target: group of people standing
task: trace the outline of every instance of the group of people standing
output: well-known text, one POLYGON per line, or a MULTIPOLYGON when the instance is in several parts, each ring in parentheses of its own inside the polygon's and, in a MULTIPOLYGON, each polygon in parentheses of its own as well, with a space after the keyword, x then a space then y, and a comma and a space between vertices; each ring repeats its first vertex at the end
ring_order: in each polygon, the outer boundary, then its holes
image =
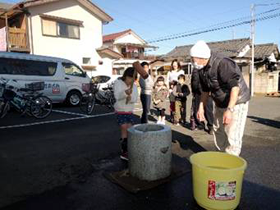
POLYGON ((166 79, 162 76, 157 77, 156 81, 154 83, 150 74, 149 65, 146 61, 141 64, 143 68, 149 75, 146 79, 140 77, 139 81, 141 89, 141 97, 140 95, 143 111, 141 119, 141 123, 148 123, 148 115, 150 112, 151 104, 155 109, 157 113, 158 124, 165 124, 166 116, 166 110, 167 112, 169 107, 170 111, 170 121, 176 125, 182 124, 186 124, 186 107, 187 97, 190 93, 189 87, 185 83, 186 79, 183 70, 181 70, 180 64, 177 60, 173 60, 171 64, 171 71, 168 72, 166 79), (167 105, 170 104, 170 106, 167 105))
MULTIPOLYGON (((250 92, 236 63, 231 59, 211 53, 210 47, 203 41, 198 41, 192 48, 190 52, 194 69, 192 73, 191 86, 193 96, 190 121, 192 130, 208 128, 208 132, 214 136, 214 141, 217 149, 237 156, 241 153, 242 140, 248 109, 248 102, 250 98, 250 92)), ((186 121, 186 111, 187 97, 190 93, 189 87, 186 83, 186 78, 178 60, 173 60, 171 64, 171 71, 168 72, 166 79, 162 76, 157 77, 155 83, 150 73, 149 63, 145 62, 140 64, 148 76, 144 78, 140 77, 139 82, 141 89, 141 93, 140 97, 143 109, 141 119, 141 123, 148 123, 151 104, 157 112, 157 124, 165 124, 166 111, 170 108, 170 121, 176 126, 181 124, 185 125, 186 121)), ((132 67, 127 68, 122 77, 115 82, 114 87, 114 94, 116 99, 115 108, 117 116, 117 121, 121 129, 121 141, 120 139, 122 153, 121 158, 127 160, 127 129, 133 125, 133 110, 138 98, 138 92, 135 83, 137 76, 136 70, 132 67)))
MULTIPOLYGON (((177 126, 182 125, 186 125, 186 118, 187 98, 190 94, 190 89, 186 83, 186 79, 184 71, 181 68, 180 62, 175 58, 171 63, 171 70, 167 73, 166 80, 163 76, 159 76, 154 83, 149 71, 149 65, 146 61, 141 64, 143 68, 149 75, 146 79, 140 77, 141 97, 140 95, 143 111, 141 119, 141 123, 148 123, 148 114, 150 113, 151 103, 157 111, 158 119, 157 123, 161 124, 165 124, 165 116, 166 112, 169 108, 170 112, 170 122, 177 126), (169 98, 169 107, 168 106, 168 100, 169 98)), ((191 85, 192 92, 193 96, 191 118, 191 130, 206 130, 206 125, 198 120, 196 114, 198 110, 200 101, 200 97, 202 92, 200 84, 199 85, 198 71, 194 70, 192 74, 191 85)), ((209 134, 213 134, 213 101, 210 97, 205 108, 206 112, 207 126, 209 134)))

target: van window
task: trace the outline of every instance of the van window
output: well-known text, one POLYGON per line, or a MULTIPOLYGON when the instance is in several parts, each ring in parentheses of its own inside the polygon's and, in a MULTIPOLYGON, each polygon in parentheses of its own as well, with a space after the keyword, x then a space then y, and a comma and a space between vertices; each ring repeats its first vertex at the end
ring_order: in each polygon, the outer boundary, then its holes
POLYGON ((57 63, 53 62, 38 61, 30 60, 19 59, 7 58, 0 58, 0 74, 24 75, 37 76, 53 76, 56 72, 57 67, 57 63))
POLYGON ((85 73, 77 66, 75 64, 67 63, 62 63, 63 66, 65 71, 65 74, 68 75, 74 76, 85 77, 85 73))

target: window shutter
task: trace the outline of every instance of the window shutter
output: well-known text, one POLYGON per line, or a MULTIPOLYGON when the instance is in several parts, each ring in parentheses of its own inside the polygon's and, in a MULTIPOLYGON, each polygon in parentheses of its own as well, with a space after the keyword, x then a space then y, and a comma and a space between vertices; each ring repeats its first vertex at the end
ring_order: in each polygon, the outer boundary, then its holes
POLYGON ((42 19, 42 26, 43 34, 46 35, 57 36, 56 22, 51 20, 42 19))

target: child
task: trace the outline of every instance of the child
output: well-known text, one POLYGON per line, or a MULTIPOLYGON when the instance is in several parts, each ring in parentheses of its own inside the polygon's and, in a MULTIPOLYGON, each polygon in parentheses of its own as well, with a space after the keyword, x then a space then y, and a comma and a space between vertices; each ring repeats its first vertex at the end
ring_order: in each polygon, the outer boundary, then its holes
POLYGON ((185 83, 185 74, 184 76, 183 74, 178 76, 178 82, 176 86, 175 86, 173 90, 173 94, 175 97, 175 119, 174 124, 178 126, 180 121, 183 124, 187 123, 186 122, 186 107, 187 97, 190 93, 190 91, 188 87, 185 83))
POLYGON ((116 111, 117 117, 117 121, 120 126, 121 132, 121 137, 120 141, 121 147, 121 154, 120 158, 124 160, 128 160, 127 141, 127 129, 131 127, 134 121, 133 119, 133 115, 134 105, 137 101, 138 97, 138 93, 136 85, 134 83, 138 75, 134 73, 134 68, 130 67, 125 70, 125 71, 122 77, 115 81, 114 86, 114 94, 116 101, 117 102, 113 105, 116 111))
POLYGON ((167 104, 166 100, 168 96, 168 89, 165 83, 164 78, 165 77, 160 76, 157 80, 154 87, 153 96, 153 103, 154 107, 158 112, 158 119, 157 124, 165 124, 165 111, 167 108, 167 104))
POLYGON ((169 92, 170 109, 170 122, 173 123, 174 123, 175 107, 175 96, 173 94, 173 89, 176 84, 177 86, 177 83, 178 82, 174 81, 170 83, 169 86, 170 87, 169 92))

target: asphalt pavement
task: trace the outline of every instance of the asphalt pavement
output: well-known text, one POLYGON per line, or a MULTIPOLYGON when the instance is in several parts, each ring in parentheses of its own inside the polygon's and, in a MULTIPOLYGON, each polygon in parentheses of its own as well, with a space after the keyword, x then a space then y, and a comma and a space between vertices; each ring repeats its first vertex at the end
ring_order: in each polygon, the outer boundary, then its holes
MULTIPOLYGON (((192 178, 191 171, 151 190, 145 191, 135 194, 129 193, 103 176, 110 171, 117 171, 127 168, 127 164, 119 159, 119 132, 114 113, 106 107, 97 107, 93 114, 89 116, 84 114, 77 108, 59 105, 54 107, 54 111, 51 116, 43 120, 36 120, 30 117, 21 117, 16 113, 11 113, 5 118, 0 120, 0 209, 7 210, 17 209, 40 210, 49 209, 72 210, 101 209, 99 210, 124 209, 202 209, 194 202, 192 190, 192 178)), ((248 118, 243 143, 242 157, 246 159, 248 163, 243 185, 242 198, 238 209, 247 210, 280 209, 280 169, 279 165, 280 155, 280 114, 279 110, 280 98, 254 97, 250 103, 248 118)), ((172 127, 173 141, 178 140, 173 149, 174 158, 187 163, 189 158, 194 153, 207 150, 214 150, 213 138, 204 131, 192 131, 187 127, 172 127)), ((139 103, 134 114, 138 123, 141 112, 141 107, 139 103)), ((191 167, 187 164, 183 167, 191 167)))

